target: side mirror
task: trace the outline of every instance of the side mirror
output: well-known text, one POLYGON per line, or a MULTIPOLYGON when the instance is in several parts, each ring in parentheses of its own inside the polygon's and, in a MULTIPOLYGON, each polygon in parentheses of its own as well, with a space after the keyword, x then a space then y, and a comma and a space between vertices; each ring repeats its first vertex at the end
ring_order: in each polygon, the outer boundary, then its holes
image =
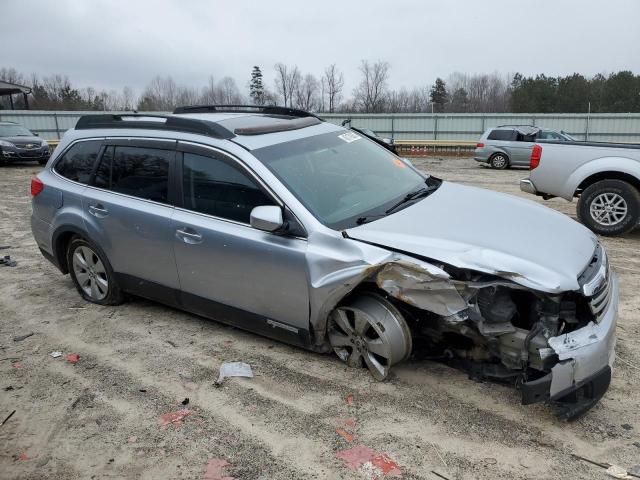
POLYGON ((34 136, 38 136, 40 135, 36 132, 32 132, 34 136))
POLYGON ((253 208, 250 215, 250 225, 254 228, 264 231, 271 232, 278 230, 283 226, 284 222, 282 213, 282 209, 278 206, 258 206, 253 208))

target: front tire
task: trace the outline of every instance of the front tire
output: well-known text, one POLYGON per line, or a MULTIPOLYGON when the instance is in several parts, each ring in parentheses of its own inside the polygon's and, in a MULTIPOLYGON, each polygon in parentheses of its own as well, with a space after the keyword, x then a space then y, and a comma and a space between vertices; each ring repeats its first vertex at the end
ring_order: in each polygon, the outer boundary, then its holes
POLYGON ((640 218, 640 194, 634 186, 622 180, 602 180, 591 185, 582 192, 577 205, 577 215, 579 220, 589 228, 596 233, 607 236, 621 235, 630 231, 636 227, 640 218))
POLYGON ((122 303, 124 298, 121 290, 117 282, 112 268, 105 255, 92 243, 80 237, 74 237, 70 242, 67 249, 67 263, 71 277, 79 293, 86 301, 102 305, 116 305, 122 303))
POLYGON ((410 330, 400 311, 390 302, 380 295, 372 293, 366 293, 358 296, 347 303, 336 308, 330 315, 328 329, 328 337, 332 347, 337 356, 351 367, 358 368, 367 367, 374 378, 381 381, 388 377, 391 366, 408 358, 412 350, 412 339, 410 330))
POLYGON ((490 166, 495 169, 504 169, 508 168, 509 164, 509 159, 507 155, 503 153, 497 153, 492 155, 489 161, 490 166))

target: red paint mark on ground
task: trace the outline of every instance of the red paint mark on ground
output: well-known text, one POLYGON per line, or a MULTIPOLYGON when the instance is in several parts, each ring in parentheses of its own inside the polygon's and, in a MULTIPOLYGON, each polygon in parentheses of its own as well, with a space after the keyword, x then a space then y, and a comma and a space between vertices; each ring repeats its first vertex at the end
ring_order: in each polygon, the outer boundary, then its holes
POLYGON ((344 425, 353 428, 355 427, 356 423, 355 419, 351 418, 348 418, 343 420, 344 425))
POLYGON ((350 406, 354 404, 354 396, 351 394, 350 394, 346 397, 346 401, 347 405, 351 405, 350 406))
POLYGON ((25 453, 27 452, 23 452, 18 456, 18 460, 23 461, 28 460, 31 458, 25 453))
POLYGON ((385 454, 381 454, 368 447, 360 445, 355 447, 337 452, 336 457, 344 461, 346 467, 352 470, 358 470, 362 469, 366 471, 374 470, 375 476, 401 477, 402 472, 397 464, 385 454))
POLYGON ((178 411, 170 412, 161 415, 160 420, 160 425, 165 428, 170 425, 175 425, 173 426, 178 427, 183 424, 184 418, 192 413, 190 409, 182 409, 178 411))
POLYGON ((70 354, 66 356, 66 360, 71 363, 76 363, 79 361, 80 357, 78 354, 70 354))
POLYGON ((19 362, 14 362, 13 364, 12 362, 12 367, 16 369, 20 369, 22 368, 22 364, 19 362))
POLYGON ((227 476, 225 472, 226 468, 231 465, 225 460, 223 459, 209 459, 203 475, 202 480, 235 480, 235 477, 227 476))
POLYGON ((336 433, 342 437, 342 438, 348 442, 352 442, 354 438, 354 436, 343 429, 341 428, 336 428, 336 433))

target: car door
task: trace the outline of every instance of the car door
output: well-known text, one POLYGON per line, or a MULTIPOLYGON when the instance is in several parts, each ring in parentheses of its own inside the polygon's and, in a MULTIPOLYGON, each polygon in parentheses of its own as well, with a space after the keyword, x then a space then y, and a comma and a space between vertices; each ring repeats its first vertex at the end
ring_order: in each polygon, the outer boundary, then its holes
POLYGON ((89 186, 84 191, 83 205, 87 230, 90 236, 105 252, 123 288, 146 297, 160 300, 167 303, 176 303, 179 287, 179 283, 173 250, 171 220, 174 208, 171 204, 170 176, 175 168, 175 141, 107 140, 104 151, 89 186))
POLYGON ((516 130, 513 131, 516 132, 516 137, 515 141, 511 142, 511 165, 516 166, 529 166, 531 153, 534 143, 534 138, 530 135, 526 135, 516 130))
POLYGON ((293 343, 305 343, 308 338, 309 300, 305 254, 308 242, 304 238, 261 231, 250 226, 250 213, 254 207, 264 205, 282 205, 254 174, 236 159, 218 150, 179 143, 178 168, 182 193, 182 206, 177 209, 172 221, 175 255, 185 306, 191 310, 213 318, 293 343))

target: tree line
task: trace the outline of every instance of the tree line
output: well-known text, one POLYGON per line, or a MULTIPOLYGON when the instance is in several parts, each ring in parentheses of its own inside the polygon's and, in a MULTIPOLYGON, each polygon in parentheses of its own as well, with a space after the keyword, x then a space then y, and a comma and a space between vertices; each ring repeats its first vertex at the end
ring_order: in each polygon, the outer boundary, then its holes
MULTIPOLYGON (((119 90, 98 90, 92 87, 79 87, 72 84, 68 76, 58 74, 42 77, 35 74, 26 75, 12 68, 0 68, 0 80, 30 86, 33 92, 29 101, 32 109, 51 110, 80 110, 169 111, 180 105, 211 104, 234 104, 279 105, 317 112, 406 113, 527 113, 640 112, 640 75, 627 71, 589 77, 576 73, 571 75, 554 77, 541 74, 534 76, 515 75, 453 73, 445 79, 437 78, 433 84, 406 88, 393 89, 388 86, 391 68, 389 62, 361 60, 359 67, 359 78, 352 92, 345 92, 345 77, 335 63, 325 67, 320 75, 301 71, 298 66, 278 63, 273 66, 274 80, 271 87, 265 83, 260 66, 253 66, 245 86, 239 87, 234 77, 225 76, 217 80, 211 75, 206 84, 200 88, 178 84, 171 76, 155 76, 138 95, 129 85, 119 90)), ((0 108, 9 108, 9 98, 0 96, 0 108)), ((13 101, 17 108, 22 108, 22 96, 16 96, 13 101)))

